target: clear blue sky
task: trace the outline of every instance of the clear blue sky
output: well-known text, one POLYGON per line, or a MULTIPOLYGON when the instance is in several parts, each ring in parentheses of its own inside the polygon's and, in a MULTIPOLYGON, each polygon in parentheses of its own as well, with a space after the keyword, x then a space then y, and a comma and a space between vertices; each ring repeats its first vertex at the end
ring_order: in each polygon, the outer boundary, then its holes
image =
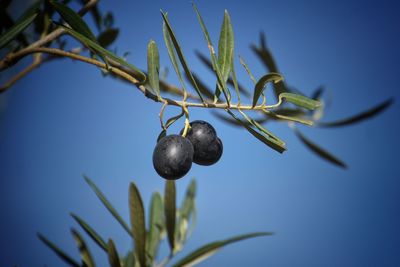
MULTIPOLYGON (((329 165, 312 154, 299 142, 285 124, 271 125, 271 129, 288 143, 288 151, 281 155, 267 148, 245 131, 223 124, 206 110, 192 110, 191 119, 202 119, 213 123, 224 144, 224 155, 219 163, 210 167, 194 166, 188 175, 177 182, 179 200, 191 177, 196 177, 199 187, 197 200, 198 216, 197 228, 182 255, 207 242, 250 231, 274 231, 277 235, 247 241, 227 247, 200 266, 399 266, 400 233, 398 148, 399 144, 400 22, 398 1, 291 1, 207 1, 197 3, 216 44, 224 9, 230 12, 235 32, 237 54, 243 55, 258 78, 266 71, 249 49, 249 43, 258 41, 259 30, 265 31, 268 43, 287 82, 309 94, 320 85, 325 85, 334 99, 326 115, 326 120, 338 119, 367 108, 393 96, 397 98, 395 104, 381 116, 356 126, 334 129, 301 129, 310 137, 346 161, 350 167, 347 171, 329 165)), ((98 70, 91 66, 68 60, 59 60, 42 66, 0 97, 0 204, 0 266, 61 266, 62 262, 36 238, 39 230, 77 258, 78 254, 69 232, 70 227, 76 225, 69 216, 69 211, 79 214, 106 237, 112 237, 121 251, 125 252, 133 243, 104 208, 81 178, 83 173, 91 177, 123 215, 128 220, 128 184, 133 181, 137 184, 147 205, 153 190, 163 190, 164 181, 153 170, 151 158, 159 130, 158 112, 161 106, 148 100, 133 87, 109 78, 103 78, 98 70)), ((121 27, 121 34, 114 46, 120 54, 130 50, 129 61, 142 68, 146 67, 146 44, 153 38, 160 48, 162 66, 170 67, 162 38, 160 8, 169 13, 170 20, 183 47, 190 65, 204 80, 214 82, 213 77, 193 54, 196 49, 208 53, 202 34, 189 1, 136 1, 102 1, 101 7, 114 13, 116 26, 121 27)), ((105 266, 106 258, 96 246, 89 244, 100 266, 105 266)), ((238 74, 243 84, 251 88, 251 82, 237 62, 238 74)), ((169 108, 167 115, 179 112, 174 108, 169 108)), ((171 70, 169 80, 175 83, 176 79, 171 70)), ((0 76, 1 82, 7 78, 8 73, 0 76)), ((178 133, 181 124, 172 129, 178 133)))

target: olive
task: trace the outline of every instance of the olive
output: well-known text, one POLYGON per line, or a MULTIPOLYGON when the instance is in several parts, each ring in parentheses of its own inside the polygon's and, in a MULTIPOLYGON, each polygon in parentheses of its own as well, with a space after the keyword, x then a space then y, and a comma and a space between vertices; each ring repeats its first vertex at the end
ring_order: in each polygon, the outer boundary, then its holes
POLYGON ((192 143, 187 139, 179 135, 170 135, 164 137, 159 140, 154 150, 153 155, 153 165, 157 173, 162 177, 169 180, 175 180, 180 178, 187 174, 192 166, 193 158, 194 151, 192 143))

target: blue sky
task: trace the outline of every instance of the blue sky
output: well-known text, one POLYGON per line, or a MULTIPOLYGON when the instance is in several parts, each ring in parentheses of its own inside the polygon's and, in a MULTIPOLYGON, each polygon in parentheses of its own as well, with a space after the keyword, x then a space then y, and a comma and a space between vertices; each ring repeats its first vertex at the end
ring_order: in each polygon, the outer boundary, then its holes
MULTIPOLYGON (((399 146, 399 94, 400 30, 399 5, 394 1, 305 1, 206 1, 196 2, 216 44, 224 10, 229 10, 235 32, 235 53, 244 57, 258 78, 267 71, 251 51, 248 44, 258 42, 259 31, 264 31, 279 68, 288 83, 310 95, 319 85, 324 85, 333 99, 324 119, 331 120, 342 118, 368 108, 393 96, 396 100, 389 110, 378 117, 358 125, 334 129, 312 129, 300 127, 305 134, 344 160, 349 166, 349 170, 342 170, 319 159, 301 144, 285 124, 266 125, 287 143, 288 151, 281 155, 266 147, 243 130, 222 123, 206 110, 191 109, 191 120, 202 119, 213 124, 224 144, 224 155, 218 164, 208 167, 194 165, 189 174, 177 182, 179 201, 192 176, 198 181, 197 207, 199 215, 196 229, 181 256, 202 244, 237 234, 255 231, 274 231, 277 235, 247 241, 228 246, 200 266, 399 266, 400 233, 399 192, 400 185, 397 153, 399 146)), ((39 230, 78 259, 78 253, 69 232, 70 226, 77 226, 69 216, 70 211, 79 214, 105 237, 113 237, 120 251, 126 252, 132 245, 131 240, 108 213, 83 181, 82 174, 90 176, 128 220, 128 184, 134 181, 141 191, 147 207, 152 191, 162 191, 164 182, 153 169, 151 159, 159 129, 158 114, 161 106, 145 98, 136 88, 101 75, 94 67, 65 59, 43 65, 0 97, 2 108, 0 120, 0 211, 3 218, 0 222, 0 266, 60 266, 61 262, 35 236, 39 230)), ((191 67, 205 81, 215 82, 213 76, 194 55, 195 49, 208 53, 201 31, 189 1, 116 2, 102 1, 101 8, 115 13, 115 25, 122 29, 114 46, 120 54, 129 50, 129 61, 142 68, 146 67, 146 45, 153 38, 160 48, 161 65, 170 67, 170 82, 177 84, 163 44, 160 9, 167 11, 191 67)), ((252 84, 237 60, 236 64, 239 80, 250 89, 252 84)), ((100 266, 107 261, 103 252, 89 244, 100 266)), ((178 133, 183 124, 182 120, 172 127, 172 132, 178 133)), ((168 107, 167 116, 180 112, 176 108, 168 107)), ((0 75, 2 82, 16 70, 0 75)))

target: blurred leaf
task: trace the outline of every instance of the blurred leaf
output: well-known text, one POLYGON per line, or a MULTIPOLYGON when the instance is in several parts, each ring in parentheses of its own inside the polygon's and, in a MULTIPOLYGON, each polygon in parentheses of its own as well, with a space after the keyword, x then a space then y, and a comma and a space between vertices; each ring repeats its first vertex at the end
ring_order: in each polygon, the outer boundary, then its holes
POLYGON ((89 47, 104 57, 106 56, 122 65, 123 66, 128 68, 134 70, 137 75, 141 77, 138 78, 140 82, 145 82, 146 78, 145 74, 139 69, 131 64, 127 62, 123 59, 117 56, 111 52, 102 47, 95 42, 89 39, 75 31, 67 27, 60 25, 62 27, 71 35, 81 42, 89 47))
POLYGON ((358 123, 371 118, 377 115, 385 110, 394 103, 394 98, 391 98, 387 100, 365 111, 358 114, 345 119, 340 120, 331 122, 318 122, 317 126, 320 127, 338 127, 345 126, 358 123))
POLYGON ((98 41, 99 45, 105 48, 111 45, 117 38, 119 34, 119 29, 115 28, 110 28, 100 33, 100 34, 97 38, 97 43, 98 41))
MULTIPOLYGON (((250 126, 252 125, 246 120, 242 120, 240 119, 241 122, 235 119, 224 115, 220 113, 214 112, 213 113, 216 117, 224 122, 225 122, 234 126, 241 127, 242 129, 243 125, 244 124, 246 124, 250 126)), ((261 124, 266 122, 270 119, 268 118, 270 117, 266 116, 261 119, 254 120, 261 124)))
POLYGON ((101 238, 99 234, 82 219, 76 215, 72 213, 71 214, 71 215, 74 219, 82 228, 93 240, 96 243, 105 251, 107 252, 108 249, 107 246, 106 242, 101 238))
MULTIPOLYGON (((207 98, 212 100, 214 96, 214 93, 202 82, 198 76, 193 73, 193 77, 196 82, 197 85, 201 93, 207 98)), ((186 77, 192 85, 193 86, 194 86, 191 82, 191 81, 186 75, 186 77)))
POLYGON ((233 58, 232 57, 231 64, 231 71, 232 79, 231 79, 237 96, 238 102, 239 105, 241 103, 240 90, 239 85, 237 81, 233 58))
POLYGON ((134 183, 131 183, 129 190, 129 200, 130 214, 132 230, 133 235, 135 243, 135 248, 139 262, 142 267, 146 266, 146 255, 145 251, 146 245, 146 239, 145 218, 144 209, 142 199, 139 191, 134 183))
POLYGON ((134 253, 131 251, 129 251, 125 257, 123 263, 124 261, 123 267, 136 267, 135 265, 136 261, 134 253))
POLYGON ((301 109, 284 108, 280 108, 273 111, 273 112, 278 115, 285 116, 289 116, 291 117, 298 116, 302 117, 307 115, 305 111, 301 109))
POLYGON ((0 37, 0 49, 7 45, 10 42, 22 32, 26 27, 30 25, 35 18, 36 18, 37 14, 34 14, 16 24, 12 27, 0 37))
POLYGON ((164 21, 170 37, 182 66, 186 74, 190 79, 195 86, 195 89, 200 98, 203 103, 205 101, 204 100, 199 89, 198 88, 195 80, 194 80, 187 63, 183 53, 180 46, 170 25, 167 17, 165 13, 161 12, 164 21))
POLYGON ((160 69, 159 60, 159 56, 158 49, 156 43, 152 40, 151 40, 148 45, 147 50, 147 54, 148 74, 148 78, 150 85, 150 86, 157 96, 159 100, 160 99, 161 99, 159 83, 159 67, 160 69))
POLYGON ((97 42, 96 38, 86 23, 81 17, 81 16, 74 11, 72 9, 65 5, 53 0, 48 1, 56 10, 64 20, 65 21, 70 25, 73 30, 84 36, 92 41, 97 42))
POLYGON ((39 232, 38 234, 38 238, 48 247, 55 252, 55 254, 69 265, 72 266, 76 267, 80 267, 80 264, 74 260, 68 255, 59 248, 57 246, 42 235, 39 232))
POLYGON ((150 223, 149 230, 147 238, 147 244, 146 242, 147 247, 146 251, 152 262, 156 258, 159 245, 161 238, 162 232, 165 226, 163 225, 165 224, 164 220, 163 211, 164 209, 161 194, 155 191, 152 196, 150 207, 150 223))
POLYGON ((321 86, 317 88, 313 93, 311 97, 311 99, 318 100, 320 99, 322 94, 323 94, 324 90, 324 88, 325 87, 321 86))
POLYGON ((104 15, 103 24, 106 27, 104 28, 109 28, 113 27, 114 22, 114 18, 112 13, 111 12, 107 12, 105 16, 104 15))
POLYGON ((95 193, 96 195, 107 209, 120 224, 125 230, 129 235, 133 236, 131 231, 129 227, 125 221, 122 218, 111 204, 104 195, 92 181, 86 176, 84 176, 84 178, 87 183, 92 189, 95 193))
POLYGON ((109 238, 108 245, 108 255, 109 263, 111 267, 121 267, 120 259, 115 246, 114 242, 110 239, 109 238))
POLYGON ((279 100, 285 99, 288 102, 290 102, 300 107, 307 108, 305 109, 313 110, 320 106, 321 106, 321 102, 308 98, 304 96, 291 93, 281 93, 279 96, 279 100))
POLYGON ((165 215, 166 225, 168 240, 170 246, 171 252, 172 253, 174 252, 175 244, 175 234, 176 212, 176 193, 175 182, 172 180, 167 180, 165 185, 164 200, 164 211, 165 215))
POLYGON ((288 116, 286 115, 282 115, 268 110, 264 110, 265 114, 269 117, 276 120, 283 120, 287 122, 288 121, 292 121, 304 124, 310 126, 314 125, 314 121, 313 121, 302 116, 292 115, 288 116))
POLYGON ((220 249, 225 246, 229 244, 247 239, 262 236, 268 236, 274 234, 270 232, 261 232, 259 233, 254 233, 237 236, 229 239, 218 241, 205 245, 194 251, 173 265, 175 267, 192 266, 198 263, 203 261, 214 254, 220 249))
POLYGON ((193 178, 187 189, 181 206, 179 210, 179 217, 178 226, 176 230, 177 235, 177 239, 179 243, 184 244, 191 233, 188 226, 191 219, 192 219, 191 225, 190 229, 193 229, 195 225, 195 219, 196 215, 195 204, 196 186, 196 182, 193 178))
POLYGON ((295 128, 293 128, 296 135, 309 149, 320 157, 328 161, 333 164, 346 169, 347 165, 342 161, 325 150, 309 140, 299 131, 295 128))
POLYGON ((252 127, 245 123, 234 115, 230 110, 227 110, 228 113, 235 119, 240 123, 242 124, 242 126, 246 128, 248 132, 249 132, 255 137, 262 142, 271 148, 279 152, 279 153, 283 153, 286 149, 284 145, 281 144, 271 136, 265 135, 258 132, 252 128, 252 127))
POLYGON ((212 42, 207 29, 198 9, 194 2, 192 2, 193 7, 197 16, 199 22, 205 38, 210 52, 212 68, 217 78, 217 88, 220 92, 215 95, 215 101, 217 101, 221 91, 223 92, 227 102, 229 104, 230 99, 230 95, 228 90, 226 86, 226 83, 222 75, 219 65, 212 42))
POLYGON ((283 77, 278 73, 270 73, 265 75, 257 81, 256 86, 255 84, 253 99, 253 104, 252 102, 253 107, 256 106, 258 100, 261 94, 262 94, 267 83, 271 82, 275 83, 279 82, 283 80, 283 77))
POLYGON ((83 266, 92 267, 96 266, 95 265, 93 259, 89 250, 85 242, 82 237, 76 230, 72 228, 71 231, 72 235, 76 242, 78 248, 80 252, 82 263, 83 266))

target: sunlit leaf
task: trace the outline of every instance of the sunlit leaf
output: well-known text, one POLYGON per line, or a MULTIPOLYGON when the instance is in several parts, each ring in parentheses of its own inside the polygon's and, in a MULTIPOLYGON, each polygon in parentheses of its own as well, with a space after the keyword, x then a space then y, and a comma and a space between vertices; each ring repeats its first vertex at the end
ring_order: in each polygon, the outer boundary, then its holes
POLYGON ((263 92, 266 85, 270 82, 277 83, 283 80, 283 76, 278 73, 268 73, 259 79, 256 84, 254 89, 253 102, 252 104, 254 108, 254 105, 255 107, 259 98, 263 92))
POLYGON ((305 109, 313 110, 320 106, 321 106, 321 102, 317 101, 301 95, 290 93, 281 93, 279 96, 279 100, 285 99, 286 101, 294 104, 300 107, 307 108, 305 109))
POLYGON ((143 204, 139 191, 134 183, 131 183, 129 189, 129 203, 131 223, 132 231, 135 243, 135 250, 137 254, 138 259, 141 266, 146 266, 146 253, 145 255, 146 242, 145 216, 143 204))
POLYGON ((69 265, 75 267, 80 267, 80 264, 68 255, 57 246, 42 235, 39 232, 38 234, 38 238, 48 247, 54 252, 55 252, 55 254, 69 265))
POLYGON ((106 242, 102 239, 98 233, 82 219, 78 216, 72 213, 71 214, 71 215, 74 219, 82 228, 93 240, 97 244, 105 251, 107 252, 107 246, 106 242))
POLYGON ((121 267, 120 259, 115 246, 114 242, 110 239, 109 238, 108 245, 108 257, 109 263, 111 267, 121 267))
POLYGON ((273 137, 266 135, 260 133, 247 124, 245 123, 234 115, 230 110, 226 110, 231 116, 245 127, 249 133, 250 133, 259 140, 271 148, 279 152, 279 153, 283 153, 286 150, 285 145, 283 145, 275 139, 273 137))
POLYGON ((115 28, 109 28, 103 32, 97 37, 97 41, 99 44, 101 46, 105 48, 111 45, 117 38, 119 34, 119 29, 115 28))
POLYGON ((76 230, 72 228, 71 231, 73 237, 75 241, 80 252, 82 263, 83 266, 91 267, 95 267, 95 264, 92 257, 90 252, 85 242, 82 237, 76 230))
POLYGON ((81 16, 67 6, 56 1, 50 0, 50 3, 56 10, 61 16, 70 26, 73 30, 84 36, 92 41, 96 42, 97 41, 95 36, 86 23, 81 17, 81 16))
POLYGON ((175 182, 172 180, 167 180, 165 185, 164 200, 164 211, 165 215, 166 225, 168 240, 171 250, 171 252, 174 252, 175 244, 175 235, 176 213, 176 193, 175 182))
POLYGON ((128 234, 132 236, 132 233, 128 225, 122 218, 100 190, 98 188, 87 176, 84 176, 84 178, 87 183, 95 193, 96 195, 107 209, 120 224, 125 230, 128 234))
POLYGON ((328 161, 333 164, 343 168, 347 168, 347 165, 341 160, 334 156, 330 153, 317 145, 305 137, 300 131, 295 128, 294 127, 294 131, 296 135, 309 149, 320 157, 328 161))
POLYGON ((176 38, 171 26, 165 13, 161 12, 165 25, 175 49, 176 52, 183 68, 187 76, 191 79, 193 84, 195 85, 195 89, 200 98, 203 103, 205 101, 204 100, 199 89, 198 88, 195 80, 194 80, 192 75, 185 58, 181 48, 176 38))
POLYGON ((150 206, 150 221, 147 243, 146 242, 147 247, 146 251, 152 262, 156 257, 159 245, 161 238, 162 232, 165 226, 164 218, 163 213, 164 215, 164 209, 161 194, 157 192, 153 193, 150 206))
POLYGON ((395 99, 391 98, 365 111, 358 114, 345 119, 329 122, 318 122, 317 125, 319 127, 338 127, 345 126, 358 123, 371 118, 379 114, 385 110, 390 106, 393 104, 394 100, 395 99))
POLYGON ((35 18, 36 18, 37 14, 34 14, 30 16, 16 24, 12 27, 0 37, 0 49, 7 45, 10 42, 22 32, 26 27, 30 25, 35 18))
POLYGON ((269 236, 274 234, 270 232, 261 232, 259 233, 254 233, 242 235, 231 238, 224 240, 218 241, 205 245, 194 251, 173 265, 175 267, 193 266, 198 263, 203 261, 214 254, 220 249, 225 246, 229 244, 247 239, 262 236, 269 236))
POLYGON ((147 50, 147 54, 148 76, 148 80, 150 84, 150 86, 155 93, 159 99, 161 99, 159 83, 159 67, 160 69, 159 60, 159 56, 158 49, 156 43, 152 40, 148 43, 147 50))

